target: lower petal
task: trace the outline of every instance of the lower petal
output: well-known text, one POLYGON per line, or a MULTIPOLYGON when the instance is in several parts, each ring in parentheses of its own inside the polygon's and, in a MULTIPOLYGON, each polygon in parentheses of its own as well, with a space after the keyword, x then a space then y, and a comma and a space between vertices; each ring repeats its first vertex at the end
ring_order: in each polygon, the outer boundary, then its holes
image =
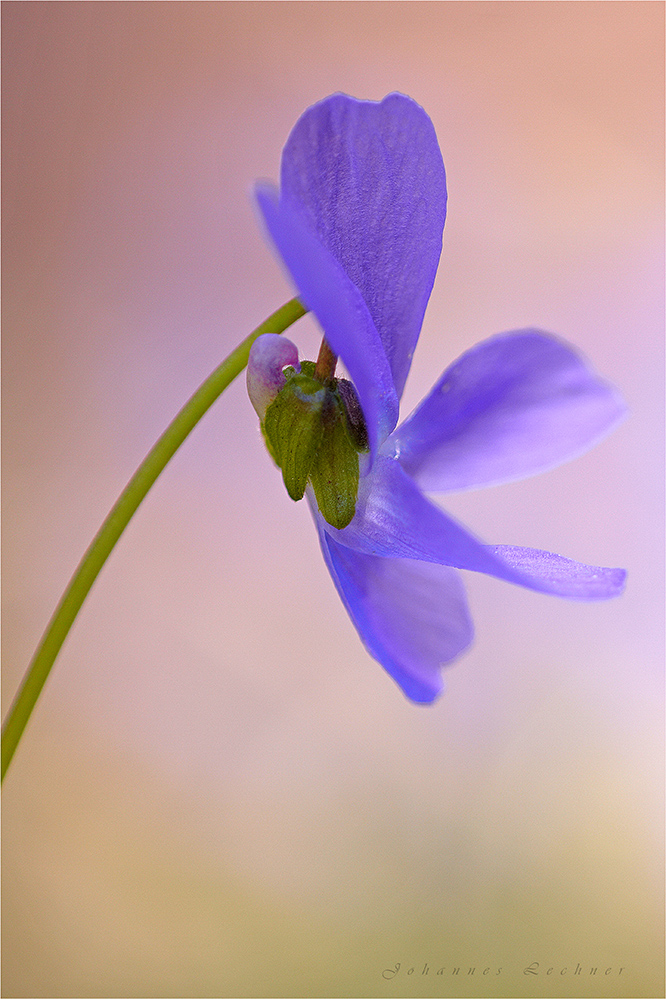
POLYGON ((389 673, 411 700, 422 703, 431 703, 442 692, 441 668, 461 653, 472 642, 473 630, 463 585, 458 573, 450 567, 406 559, 382 558, 354 551, 339 544, 319 525, 320 541, 325 560, 340 596, 363 642, 369 652, 389 673))

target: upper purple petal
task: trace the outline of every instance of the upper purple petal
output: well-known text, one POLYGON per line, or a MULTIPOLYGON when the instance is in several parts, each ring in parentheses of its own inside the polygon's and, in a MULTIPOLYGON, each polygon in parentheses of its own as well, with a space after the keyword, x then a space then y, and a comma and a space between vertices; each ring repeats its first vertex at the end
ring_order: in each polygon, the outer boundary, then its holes
POLYGON ((399 405, 385 351, 364 300, 339 263, 291 209, 278 201, 276 190, 263 184, 257 187, 256 196, 269 232, 294 280, 304 304, 316 314, 331 348, 343 361, 356 388, 366 421, 371 450, 374 454, 378 444, 386 438, 397 423, 399 405))
POLYGON ((585 566, 556 555, 527 549, 492 547, 485 545, 428 500, 395 460, 380 454, 370 474, 361 480, 355 516, 346 528, 338 530, 318 519, 318 523, 339 543, 360 552, 384 557, 417 559, 484 573, 538 591, 577 600, 609 599, 623 592, 625 570, 585 566))
POLYGON ((601 380, 571 347, 555 337, 531 329, 494 336, 462 355, 442 376, 427 397, 391 437, 394 452, 403 467, 425 491, 447 491, 505 482, 539 472, 576 456, 602 438, 626 414, 624 405, 615 389, 601 380))
POLYGON ((341 598, 364 644, 372 656, 381 663, 410 699, 423 703, 431 703, 442 690, 441 667, 450 662, 471 643, 473 631, 462 580, 455 569, 426 562, 376 557, 354 551, 338 543, 318 524, 323 555, 341 598))
POLYGON ((393 92, 380 102, 362 101, 338 93, 309 108, 295 124, 283 151, 281 173, 281 198, 330 251, 363 296, 385 348, 398 397, 402 394, 439 262, 446 209, 446 183, 444 167, 434 128, 426 112, 410 98, 393 92))

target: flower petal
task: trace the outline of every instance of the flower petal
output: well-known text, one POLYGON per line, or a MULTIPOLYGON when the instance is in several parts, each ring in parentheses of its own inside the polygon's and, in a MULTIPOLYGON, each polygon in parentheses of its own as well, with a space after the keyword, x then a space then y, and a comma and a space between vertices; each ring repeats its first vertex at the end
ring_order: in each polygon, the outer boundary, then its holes
POLYGON ((395 460, 380 454, 371 472, 360 484, 355 517, 345 529, 338 530, 325 523, 322 527, 339 543, 359 552, 384 557, 417 559, 484 573, 538 591, 577 600, 605 599, 619 595, 623 590, 625 570, 589 567, 549 553, 529 549, 493 547, 482 544, 470 533, 428 500, 395 460))
POLYGON ((540 550, 511 546, 493 546, 489 549, 506 564, 523 573, 527 573, 533 580, 542 580, 549 588, 544 591, 574 599, 586 600, 595 599, 605 599, 618 595, 623 591, 626 578, 626 571, 622 569, 587 566, 558 555, 540 550))
POLYGON ((381 663, 412 701, 431 703, 442 690, 441 667, 450 662, 469 645, 474 635, 462 580, 456 571, 448 567, 405 559, 387 559, 359 553, 336 543, 330 535, 320 527, 319 534, 325 560, 341 598, 364 644, 372 656, 381 663))
POLYGON ((276 190, 262 184, 256 189, 257 198, 269 232, 289 271, 304 302, 317 315, 331 349, 341 357, 355 385, 366 421, 371 452, 390 434, 397 421, 399 405, 385 351, 363 298, 337 261, 291 210, 278 202, 276 190))
POLYGON ((544 470, 578 455, 601 439, 625 414, 625 406, 614 388, 603 382, 567 344, 552 336, 531 329, 494 336, 462 355, 442 376, 427 397, 391 437, 395 453, 404 469, 427 491, 452 491, 518 479, 544 470))
POLYGON ((281 198, 319 238, 336 259, 363 296, 387 353, 397 394, 401 397, 439 261, 446 210, 446 180, 443 162, 432 122, 424 110, 408 97, 394 92, 380 102, 362 101, 338 93, 309 108, 295 124, 283 151, 281 174, 281 198))

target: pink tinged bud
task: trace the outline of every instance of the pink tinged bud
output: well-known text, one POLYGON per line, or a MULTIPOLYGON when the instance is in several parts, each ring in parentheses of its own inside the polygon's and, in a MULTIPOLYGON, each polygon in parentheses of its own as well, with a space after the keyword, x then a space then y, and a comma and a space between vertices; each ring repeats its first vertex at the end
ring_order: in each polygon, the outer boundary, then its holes
POLYGON ((286 381, 283 369, 291 365, 296 371, 300 372, 297 347, 283 336, 274 334, 263 334, 253 344, 250 351, 247 372, 247 389, 251 402, 261 421, 264 420, 267 407, 274 401, 286 381))

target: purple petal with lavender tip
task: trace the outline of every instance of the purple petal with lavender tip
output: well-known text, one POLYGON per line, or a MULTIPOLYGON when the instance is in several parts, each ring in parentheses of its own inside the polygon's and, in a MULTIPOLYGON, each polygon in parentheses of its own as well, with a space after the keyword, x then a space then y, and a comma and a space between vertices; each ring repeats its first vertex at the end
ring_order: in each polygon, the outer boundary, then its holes
POLYGON ((323 555, 339 594, 364 644, 372 656, 381 663, 411 700, 429 704, 442 692, 441 668, 462 652, 472 642, 473 630, 462 581, 456 570, 441 565, 404 559, 379 558, 357 552, 338 544, 320 526, 319 533, 323 555))
POLYGON ((276 191, 265 184, 256 188, 257 199, 270 234, 286 265, 306 306, 314 312, 333 351, 342 359, 356 388, 365 418, 372 454, 396 425, 399 406, 387 358, 381 341, 361 294, 332 255, 289 209, 279 204, 276 191))
POLYGON ((518 479, 544 470, 572 458, 597 443, 626 413, 625 407, 617 392, 600 379, 571 347, 555 337, 529 329, 491 337, 462 355, 444 374, 416 410, 390 437, 401 466, 427 491, 453 491, 518 479))
POLYGON ((544 585, 531 588, 577 600, 607 599, 620 595, 623 591, 626 578, 626 570, 618 568, 607 568, 584 565, 553 553, 535 549, 512 546, 489 546, 489 550, 501 559, 505 564, 536 581, 540 580, 544 585))
POLYGON ((300 372, 300 367, 297 347, 285 337, 275 334, 264 334, 255 340, 250 350, 247 371, 247 389, 252 404, 259 417, 263 421, 267 407, 274 400, 286 381, 283 369, 290 365, 300 372))
POLYGON ((446 210, 446 182, 444 166, 433 124, 424 110, 408 97, 393 92, 380 102, 362 101, 338 93, 307 109, 295 125, 283 150, 281 173, 281 201, 293 210, 337 260, 364 298, 388 356, 397 395, 401 397, 439 261, 446 210))
POLYGON ((556 555, 527 549, 495 547, 485 545, 428 500, 395 460, 379 455, 370 476, 361 481, 355 517, 345 529, 338 530, 327 524, 317 515, 317 523, 340 544, 366 554, 384 557, 417 559, 484 573, 541 592, 577 600, 595 600, 612 598, 623 591, 625 570, 585 566, 556 555))

